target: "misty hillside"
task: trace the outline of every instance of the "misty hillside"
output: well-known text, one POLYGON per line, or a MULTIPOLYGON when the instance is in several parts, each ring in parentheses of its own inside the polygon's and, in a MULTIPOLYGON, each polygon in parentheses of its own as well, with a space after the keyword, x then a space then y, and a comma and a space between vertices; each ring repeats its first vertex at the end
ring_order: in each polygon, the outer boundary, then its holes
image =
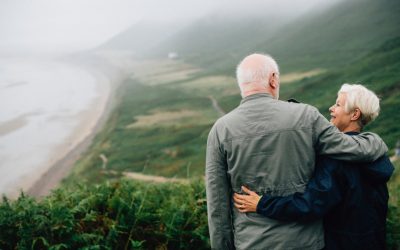
POLYGON ((107 42, 95 49, 102 50, 116 50, 129 51, 137 56, 144 55, 144 51, 150 52, 154 48, 158 46, 164 42, 169 38, 175 35, 181 29, 186 26, 172 21, 168 22, 142 21, 135 24, 128 29, 107 41, 107 42))
POLYGON ((390 39, 399 35, 400 19, 400 1, 394 0, 349 0, 339 2, 325 10, 312 10, 308 13, 292 20, 284 16, 274 15, 230 16, 226 13, 215 13, 181 29, 169 29, 165 27, 149 27, 144 29, 138 25, 111 40, 104 46, 110 48, 130 48, 135 51, 140 51, 142 55, 164 57, 171 51, 175 51, 186 61, 214 72, 231 73, 238 62, 243 56, 252 52, 265 52, 274 56, 283 70, 305 70, 317 67, 328 68, 346 64, 360 58, 390 39), (124 40, 128 41, 122 46, 124 40))
POLYGON ((250 41, 246 41, 242 38, 252 36, 255 34, 264 34, 262 40, 267 39, 270 33, 274 32, 287 21, 282 17, 277 16, 266 18, 259 13, 253 16, 243 15, 239 15, 233 16, 229 13, 218 13, 212 14, 188 24, 177 23, 141 22, 134 25, 127 30, 114 37, 98 48, 99 49, 131 50, 134 54, 140 57, 165 57, 170 52, 177 52, 185 58, 195 60, 201 55, 205 55, 204 60, 208 61, 213 60, 213 55, 217 50, 219 55, 226 54, 243 55, 254 48, 260 38, 250 41))
POLYGON ((258 42, 268 39, 270 35, 276 32, 287 22, 283 17, 270 15, 268 19, 261 15, 251 16, 229 16, 229 14, 223 15, 216 13, 194 23, 167 40, 157 48, 147 53, 152 56, 161 56, 165 55, 170 51, 175 51, 187 61, 203 67, 213 63, 217 60, 226 62, 236 58, 240 58, 254 50, 258 42), (247 39, 254 36, 257 35, 257 39, 247 39))
MULTIPOLYGON (((209 35, 210 39, 222 43, 223 50, 217 49, 213 51, 204 48, 207 44, 196 46, 188 41, 182 41, 183 36, 175 38, 181 46, 182 56, 186 59, 187 50, 192 52, 187 54, 187 60, 197 65, 233 72, 234 68, 243 55, 255 51, 267 52, 276 57, 283 71, 288 70, 310 69, 317 67, 327 68, 345 64, 360 58, 373 49, 378 47, 387 40, 400 35, 400 1, 392 0, 375 1, 371 0, 351 0, 340 2, 321 13, 315 12, 305 15, 290 23, 274 30, 270 25, 266 25, 268 18, 264 18, 264 23, 260 22, 257 28, 246 34, 249 30, 245 27, 238 28, 227 25, 225 29, 235 33, 237 37, 233 46, 231 46, 231 41, 215 40, 209 35)), ((203 31, 197 30, 199 39, 207 33, 207 28, 203 31)), ((191 36, 191 40, 197 40, 196 36, 191 36)), ((187 32, 191 32, 190 28, 187 32)))
POLYGON ((312 16, 299 20, 296 24, 285 27, 283 32, 266 43, 260 43, 260 47, 276 56, 282 62, 281 65, 285 65, 289 68, 311 68, 316 66, 329 68, 345 64, 356 60, 366 55, 372 50, 377 48, 385 42, 400 35, 400 1, 394 0, 384 0, 380 1, 368 0, 350 0, 338 4, 328 11, 314 17, 312 16), (304 57, 309 62, 304 65, 304 57))

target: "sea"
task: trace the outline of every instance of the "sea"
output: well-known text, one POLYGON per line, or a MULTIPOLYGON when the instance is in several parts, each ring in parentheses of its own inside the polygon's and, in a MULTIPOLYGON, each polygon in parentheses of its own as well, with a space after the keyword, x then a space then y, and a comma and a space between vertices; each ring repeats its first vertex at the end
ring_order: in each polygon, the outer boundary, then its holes
POLYGON ((84 67, 63 61, 54 59, 12 57, 8 58, 0 58, 0 194, 15 196, 32 186, 54 163, 62 157, 90 132, 90 127, 95 124, 100 115, 102 109, 98 105, 105 105, 104 100, 100 95, 104 95, 99 86, 100 79, 84 67))

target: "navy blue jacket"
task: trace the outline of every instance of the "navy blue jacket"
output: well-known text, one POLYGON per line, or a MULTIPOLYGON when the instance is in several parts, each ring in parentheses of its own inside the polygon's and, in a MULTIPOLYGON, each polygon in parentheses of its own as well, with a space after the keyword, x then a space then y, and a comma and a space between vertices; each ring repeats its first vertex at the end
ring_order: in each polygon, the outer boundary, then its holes
POLYGON ((340 161, 321 156, 317 160, 315 172, 304 193, 297 193, 284 197, 274 197, 263 195, 257 207, 257 213, 274 219, 286 221, 309 221, 324 218, 325 242, 325 249, 346 249, 357 250, 372 249, 376 250, 385 249, 385 228, 388 203, 388 192, 386 184, 395 169, 386 155, 371 163, 357 163, 340 161))

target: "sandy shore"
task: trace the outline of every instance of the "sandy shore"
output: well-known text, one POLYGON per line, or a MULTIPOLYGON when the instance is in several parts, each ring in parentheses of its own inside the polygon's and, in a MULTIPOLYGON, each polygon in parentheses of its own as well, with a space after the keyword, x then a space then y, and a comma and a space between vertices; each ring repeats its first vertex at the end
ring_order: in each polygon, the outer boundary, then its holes
MULTIPOLYGON (((65 142, 54 149, 55 154, 48 163, 51 167, 28 188, 27 194, 35 197, 39 197, 48 195, 52 189, 56 188, 63 178, 67 176, 74 164, 79 158, 82 153, 87 149, 95 135, 101 128, 105 121, 111 109, 111 90, 107 90, 106 83, 99 83, 99 97, 91 105, 90 110, 81 113, 75 118, 82 121, 75 130, 74 134, 69 137, 65 142)), ((25 185, 30 184, 25 182, 25 185)))
POLYGON ((60 183, 70 172, 76 162, 90 145, 97 132, 101 130, 115 105, 115 90, 125 78, 124 74, 116 69, 110 70, 111 65, 101 65, 104 67, 97 67, 100 65, 87 64, 87 62, 82 65, 95 76, 97 80, 98 95, 97 100, 93 101, 87 110, 77 115, 76 119, 81 121, 73 133, 65 142, 54 149, 55 155, 49 161, 47 171, 39 176, 32 183, 32 178, 29 180, 25 180, 23 184, 28 195, 39 198, 47 195, 60 184, 60 183), (101 71, 106 68, 109 72, 101 71))

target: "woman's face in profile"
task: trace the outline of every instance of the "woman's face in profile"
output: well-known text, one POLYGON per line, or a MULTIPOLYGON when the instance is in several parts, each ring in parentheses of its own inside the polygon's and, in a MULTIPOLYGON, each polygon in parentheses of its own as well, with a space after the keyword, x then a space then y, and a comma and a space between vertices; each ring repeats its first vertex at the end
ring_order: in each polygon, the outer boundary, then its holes
POLYGON ((330 122, 334 125, 341 131, 343 132, 350 125, 351 121, 351 113, 345 111, 346 96, 347 95, 343 93, 339 93, 335 104, 329 108, 330 114, 331 117, 330 122))

